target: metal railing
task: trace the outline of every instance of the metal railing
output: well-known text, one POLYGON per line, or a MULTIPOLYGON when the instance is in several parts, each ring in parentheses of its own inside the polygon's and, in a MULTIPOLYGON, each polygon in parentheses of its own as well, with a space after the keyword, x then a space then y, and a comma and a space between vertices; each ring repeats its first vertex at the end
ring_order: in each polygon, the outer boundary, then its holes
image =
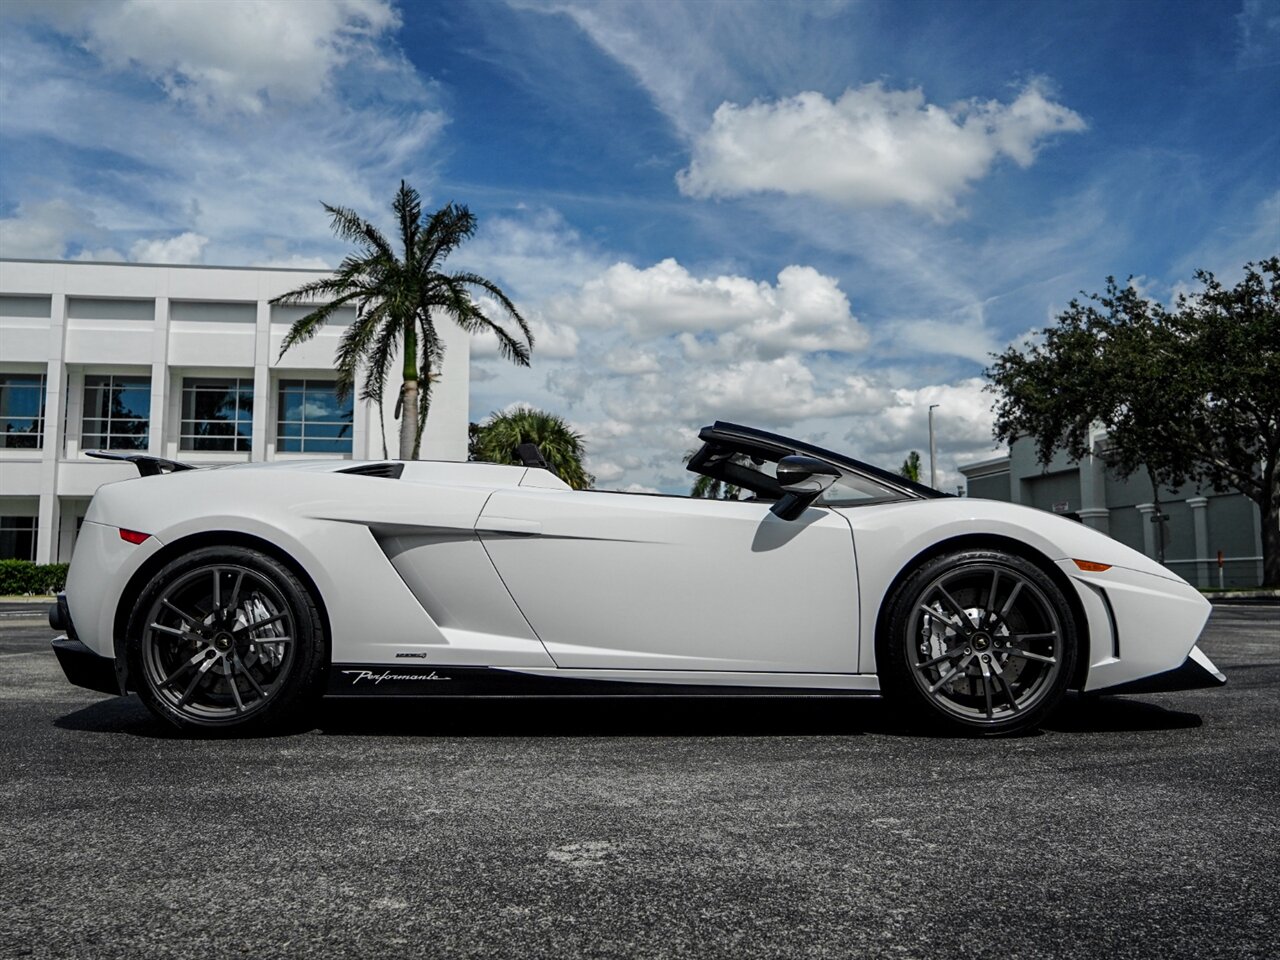
MULTIPOLYGON (((1195 564, 1197 573, 1199 569, 1199 564, 1216 565, 1218 574, 1218 589, 1225 589, 1226 584, 1225 569, 1227 563, 1242 563, 1259 564, 1262 560, 1262 556, 1234 557, 1227 557, 1220 554, 1216 557, 1164 560, 1165 565, 1171 567, 1184 564, 1195 564)), ((1258 575, 1256 571, 1247 579, 1255 580, 1254 584, 1240 584, 1245 586, 1255 585, 1258 580, 1258 575)))

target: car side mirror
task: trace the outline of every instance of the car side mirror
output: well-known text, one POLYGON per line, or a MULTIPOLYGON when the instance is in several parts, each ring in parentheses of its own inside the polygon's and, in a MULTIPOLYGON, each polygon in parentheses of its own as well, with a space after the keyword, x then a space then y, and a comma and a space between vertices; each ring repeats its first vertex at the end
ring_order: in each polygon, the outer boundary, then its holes
POLYGON ((771 508, 771 512, 783 520, 795 520, 824 492, 841 476, 840 471, 835 467, 814 457, 793 455, 782 458, 777 465, 776 478, 784 494, 771 508))

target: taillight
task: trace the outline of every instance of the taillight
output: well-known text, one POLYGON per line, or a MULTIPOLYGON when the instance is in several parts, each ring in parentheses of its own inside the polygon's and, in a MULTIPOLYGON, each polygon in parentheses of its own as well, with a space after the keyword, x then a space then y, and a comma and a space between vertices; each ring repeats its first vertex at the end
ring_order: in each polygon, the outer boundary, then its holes
POLYGON ((120 528, 119 532, 121 539, 135 545, 140 544, 150 538, 151 534, 120 528))

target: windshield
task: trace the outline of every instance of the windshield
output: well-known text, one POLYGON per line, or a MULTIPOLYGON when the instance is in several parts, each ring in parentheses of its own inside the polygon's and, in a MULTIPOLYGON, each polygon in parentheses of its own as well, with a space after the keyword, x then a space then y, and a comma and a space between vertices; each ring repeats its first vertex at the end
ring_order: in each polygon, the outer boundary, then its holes
POLYGON ((815 504, 834 507, 843 506, 853 506, 872 501, 882 501, 888 499, 901 499, 903 495, 869 479, 850 474, 846 474, 818 497, 815 504))

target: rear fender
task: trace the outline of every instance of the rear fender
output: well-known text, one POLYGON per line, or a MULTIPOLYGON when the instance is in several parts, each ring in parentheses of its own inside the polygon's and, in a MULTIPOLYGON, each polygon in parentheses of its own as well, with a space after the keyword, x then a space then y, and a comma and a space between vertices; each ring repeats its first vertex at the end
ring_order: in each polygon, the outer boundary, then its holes
MULTIPOLYGON (((242 516, 208 516, 169 526, 157 536, 168 546, 160 559, 161 565, 184 554, 193 545, 207 546, 218 541, 218 533, 225 533, 229 543, 237 536, 247 536, 268 542, 299 566, 314 585, 328 613, 333 662, 367 658, 370 645, 403 643, 407 637, 418 643, 447 645, 447 640, 400 577, 366 525, 296 517, 289 530, 242 516)), ((146 584, 135 584, 134 600, 146 584)))

